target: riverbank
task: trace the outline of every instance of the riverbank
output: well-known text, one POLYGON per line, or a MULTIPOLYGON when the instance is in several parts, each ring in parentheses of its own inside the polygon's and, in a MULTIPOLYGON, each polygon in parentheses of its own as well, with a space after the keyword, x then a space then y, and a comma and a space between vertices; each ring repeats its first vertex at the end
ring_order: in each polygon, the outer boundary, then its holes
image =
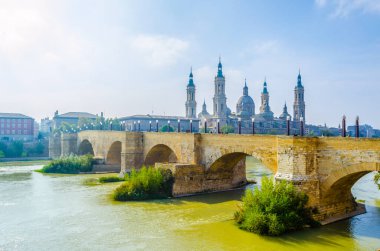
POLYGON ((19 157, 17 158, 0 158, 0 163, 3 162, 15 162, 32 161, 47 161, 52 159, 49 157, 19 157))
POLYGON ((6 161, 0 161, 0 167, 21 166, 29 166, 44 165, 48 164, 50 161, 51 160, 38 159, 36 160, 24 160, 6 161))

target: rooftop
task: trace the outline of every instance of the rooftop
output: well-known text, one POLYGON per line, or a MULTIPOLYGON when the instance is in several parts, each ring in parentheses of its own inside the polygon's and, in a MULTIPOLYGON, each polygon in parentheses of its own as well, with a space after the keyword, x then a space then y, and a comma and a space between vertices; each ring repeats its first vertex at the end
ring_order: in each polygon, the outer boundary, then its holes
POLYGON ((64 118, 89 118, 94 119, 98 117, 97 115, 92 114, 85 112, 67 112, 69 113, 60 114, 55 116, 55 117, 64 118))
MULTIPOLYGON (((145 115, 136 115, 128 116, 120 118, 120 120, 138 119, 150 119, 154 120, 158 119, 173 120, 179 120, 177 119, 185 120, 189 120, 192 118, 188 118, 180 116, 175 116, 157 115, 152 115, 149 114, 145 115)), ((193 118, 192 120, 198 120, 197 118, 193 118)))
POLYGON ((0 118, 19 118, 28 119, 32 119, 34 118, 18 113, 0 113, 0 118))

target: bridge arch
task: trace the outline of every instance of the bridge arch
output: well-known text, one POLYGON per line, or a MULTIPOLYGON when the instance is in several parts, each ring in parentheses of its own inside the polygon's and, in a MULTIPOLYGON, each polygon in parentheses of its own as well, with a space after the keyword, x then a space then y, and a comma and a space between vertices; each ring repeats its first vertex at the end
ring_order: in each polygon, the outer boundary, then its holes
POLYGON ((373 171, 379 171, 380 163, 359 163, 361 164, 351 165, 340 169, 330 173, 326 179, 322 181, 321 188, 322 195, 323 201, 327 203, 331 202, 340 201, 343 199, 348 200, 352 199, 351 189, 354 184, 361 178, 365 175, 373 171))
POLYGON ((90 141, 86 139, 82 140, 78 147, 78 155, 81 155, 90 154, 94 156, 95 154, 94 155, 94 150, 92 145, 90 141))
POLYGON ((174 163, 178 161, 178 158, 174 151, 168 146, 164 144, 157 144, 150 149, 147 154, 144 161, 144 165, 149 166, 154 166, 156 162, 157 163, 174 163))
POLYGON ((223 166, 228 169, 232 167, 247 157, 252 157, 258 160, 274 174, 277 172, 277 152, 265 151, 264 155, 259 151, 255 151, 255 149, 242 149, 232 149, 228 151, 220 152, 216 152, 206 153, 206 169, 211 171, 219 168, 223 166))
POLYGON ((250 154, 246 151, 236 151, 232 152, 226 153, 215 160, 210 165, 206 170, 206 180, 222 180, 225 184, 229 184, 233 186, 231 187, 236 187, 247 183, 247 174, 246 163, 247 157, 251 157, 257 161, 259 161, 273 173, 273 170, 265 165, 262 160, 253 154, 250 154))
POLYGON ((118 141, 116 141, 112 143, 108 150, 106 158, 106 164, 117 165, 121 165, 121 156, 122 146, 122 142, 118 141))

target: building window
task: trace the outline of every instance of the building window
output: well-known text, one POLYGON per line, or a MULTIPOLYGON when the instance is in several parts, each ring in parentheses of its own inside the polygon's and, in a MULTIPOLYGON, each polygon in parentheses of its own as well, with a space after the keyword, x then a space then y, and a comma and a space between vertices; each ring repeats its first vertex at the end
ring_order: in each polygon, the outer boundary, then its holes
POLYGON ((27 134, 27 130, 24 130, 24 134, 27 134))

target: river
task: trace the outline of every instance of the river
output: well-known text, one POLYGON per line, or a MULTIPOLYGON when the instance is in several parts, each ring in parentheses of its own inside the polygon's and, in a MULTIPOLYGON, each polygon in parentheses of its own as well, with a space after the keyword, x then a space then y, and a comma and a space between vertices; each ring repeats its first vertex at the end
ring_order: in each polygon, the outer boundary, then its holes
MULTIPOLYGON (((100 175, 55 175, 38 173, 31 171, 41 166, 10 166, 0 168, 0 250, 155 250, 315 250, 376 250, 380 248, 380 193, 373 181, 373 173, 368 174, 358 181, 352 189, 354 196, 366 203, 367 213, 353 218, 318 228, 291 233, 280 237, 263 237, 237 229, 232 218, 243 191, 234 191, 173 199, 144 202, 114 202, 110 197, 111 192, 119 184, 108 184, 96 186, 85 186, 82 181, 89 177, 95 177, 100 175)), ((271 174, 253 159, 247 159, 247 176, 260 181, 260 177, 271 174)))

